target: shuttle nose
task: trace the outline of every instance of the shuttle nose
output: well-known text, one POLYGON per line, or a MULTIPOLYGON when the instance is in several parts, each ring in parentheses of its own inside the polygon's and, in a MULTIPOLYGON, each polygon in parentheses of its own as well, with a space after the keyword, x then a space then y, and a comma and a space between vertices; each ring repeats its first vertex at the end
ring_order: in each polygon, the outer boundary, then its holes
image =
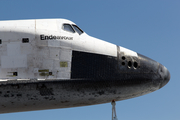
POLYGON ((167 84, 169 82, 170 78, 170 73, 166 67, 160 64, 159 66, 159 70, 158 71, 162 78, 162 81, 160 87, 161 88, 167 84))
POLYGON ((170 74, 167 68, 161 64, 147 57, 140 54, 138 54, 140 62, 140 67, 141 71, 143 74, 143 75, 146 79, 150 79, 153 80, 154 85, 156 85, 159 87, 157 88, 162 88, 164 86, 169 82, 170 78, 170 74))

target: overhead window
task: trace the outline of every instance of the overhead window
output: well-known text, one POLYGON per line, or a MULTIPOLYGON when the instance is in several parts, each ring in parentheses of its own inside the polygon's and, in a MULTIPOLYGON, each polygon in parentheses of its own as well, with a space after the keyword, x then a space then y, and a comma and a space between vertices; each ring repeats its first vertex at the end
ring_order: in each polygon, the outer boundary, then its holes
POLYGON ((77 25, 72 25, 73 27, 80 36, 83 32, 77 25))
POLYGON ((69 24, 63 24, 63 29, 70 32, 75 33, 75 32, 71 25, 69 24))

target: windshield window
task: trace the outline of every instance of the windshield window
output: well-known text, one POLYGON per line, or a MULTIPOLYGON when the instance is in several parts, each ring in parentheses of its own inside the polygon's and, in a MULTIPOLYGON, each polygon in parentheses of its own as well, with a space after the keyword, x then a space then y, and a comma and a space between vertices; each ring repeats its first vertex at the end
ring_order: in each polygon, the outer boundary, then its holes
POLYGON ((75 32, 71 25, 69 24, 63 24, 63 29, 70 32, 75 33, 75 32))
POLYGON ((78 26, 74 25, 72 25, 73 27, 80 36, 83 32, 78 26))

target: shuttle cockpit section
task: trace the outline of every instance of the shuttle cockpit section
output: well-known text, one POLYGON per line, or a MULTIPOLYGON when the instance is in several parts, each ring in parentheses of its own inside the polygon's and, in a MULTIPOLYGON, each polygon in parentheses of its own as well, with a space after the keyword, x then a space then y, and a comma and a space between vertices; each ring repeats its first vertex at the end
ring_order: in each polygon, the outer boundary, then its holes
POLYGON ((63 27, 63 30, 73 33, 75 33, 75 31, 70 24, 65 23, 65 25, 64 23, 62 29, 63 27))
POLYGON ((84 32, 76 25, 72 25, 76 32, 80 35, 84 32))
POLYGON ((80 36, 83 32, 84 33, 77 25, 71 24, 73 25, 66 23, 64 23, 62 27, 62 29, 69 32, 73 33, 77 32, 80 36))

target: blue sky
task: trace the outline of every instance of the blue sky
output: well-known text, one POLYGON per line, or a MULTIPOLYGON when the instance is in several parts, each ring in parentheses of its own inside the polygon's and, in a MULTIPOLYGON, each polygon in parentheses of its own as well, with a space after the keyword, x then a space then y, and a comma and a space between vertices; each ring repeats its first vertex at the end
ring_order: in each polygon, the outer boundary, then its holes
MULTIPOLYGON (((99 0, 76 0, 71 1, 65 0, 32 0, 28 1, 22 0, 0 0, 0 20, 34 19, 49 18, 65 18, 74 22, 88 34, 101 39, 130 49, 147 56, 165 65, 169 70, 171 74, 171 80, 166 86, 159 90, 149 94, 139 97, 127 100, 117 102, 116 104, 118 120, 180 120, 180 78, 179 74, 180 62, 180 9, 180 1, 178 0, 129 0, 109 0, 105 1, 99 0)), ((90 106, 62 109, 27 112, 4 114, 0 114, 0 120, 111 120, 111 103, 106 104, 103 104, 90 106)))

